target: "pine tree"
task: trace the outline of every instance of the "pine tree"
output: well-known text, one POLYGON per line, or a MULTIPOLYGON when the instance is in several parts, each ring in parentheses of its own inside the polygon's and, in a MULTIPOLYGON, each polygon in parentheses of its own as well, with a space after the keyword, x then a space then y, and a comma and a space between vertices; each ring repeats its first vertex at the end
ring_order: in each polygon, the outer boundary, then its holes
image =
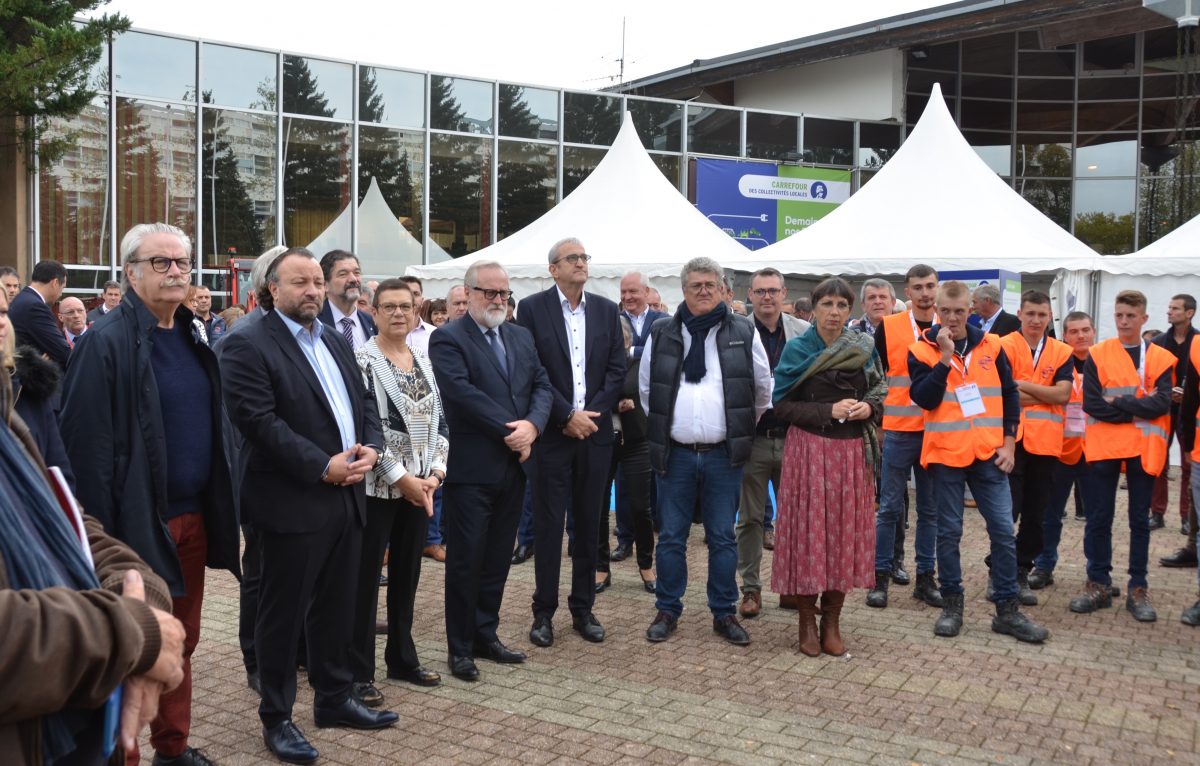
MULTIPOLYGON (((18 129, 15 137, 24 146, 32 146, 43 165, 54 163, 71 145, 74 138, 72 134, 46 136, 48 117, 70 118, 80 113, 96 96, 95 84, 88 81, 111 35, 127 30, 130 21, 122 15, 104 15, 76 24, 75 17, 105 4, 108 0, 6 0, 0 3, 0 123, 6 131, 14 119, 27 120, 27 125, 18 129)), ((15 136, 6 136, 3 141, 12 141, 15 136)))
MULTIPOLYGON (((413 185, 408 152, 402 145, 397 130, 364 126, 360 128, 358 165, 359 181, 359 201, 363 199, 373 178, 378 182, 382 195, 394 214, 412 218, 416 217, 414 210, 413 185)), ((378 92, 377 80, 373 68, 363 67, 361 71, 359 90, 360 97, 359 117, 361 121, 383 122, 385 105, 382 94, 378 92)))
MULTIPOLYGON (((521 141, 503 140, 500 145, 497 200, 498 210, 498 237, 502 238, 522 229, 546 212, 553 203, 555 178, 554 168, 555 157, 546 153, 547 146, 521 141)), ((536 136, 541 123, 523 99, 524 88, 514 85, 501 85, 498 99, 500 124, 505 135, 536 136)))
MULTIPOLYGON (((321 229, 349 203, 349 187, 346 160, 348 139, 346 126, 336 123, 288 117, 283 119, 284 163, 282 171, 284 180, 285 238, 288 243, 306 243, 320 233, 321 229)), ((296 56, 284 56, 283 111, 306 115, 331 117, 335 114, 304 59, 296 56)))
MULTIPOLYGON (((261 224, 255 212, 254 203, 239 170, 237 157, 228 135, 229 129, 225 112, 214 109, 205 109, 204 114, 201 169, 206 210, 205 220, 201 224, 210 253, 218 258, 230 252, 256 254, 266 250, 261 224)), ((205 94, 205 104, 212 100, 205 94)))

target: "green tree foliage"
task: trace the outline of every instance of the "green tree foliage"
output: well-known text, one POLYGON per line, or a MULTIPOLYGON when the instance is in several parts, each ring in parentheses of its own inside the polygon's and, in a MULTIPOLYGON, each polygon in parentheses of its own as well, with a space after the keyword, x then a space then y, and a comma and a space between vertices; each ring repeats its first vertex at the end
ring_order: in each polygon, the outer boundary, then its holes
MULTIPOLYGON (((202 167, 204 201, 208 208, 201 227, 207 234, 206 243, 217 258, 233 253, 244 254, 258 254, 266 249, 261 223, 255 212, 254 202, 239 169, 237 152, 229 137, 228 114, 222 110, 205 109, 202 139, 202 167)), ((204 95, 204 103, 211 103, 210 93, 204 95)), ((250 117, 234 113, 234 119, 250 117)))
MULTIPOLYGON (((497 202, 498 236, 502 238, 512 234, 531 223, 543 214, 553 205, 555 178, 555 148, 528 142, 505 140, 500 143, 497 202)), ((524 87, 501 84, 498 101, 500 123, 506 135, 537 136, 541 123, 524 100, 524 87)))
MULTIPOLYGON (((336 215, 348 202, 349 183, 345 159, 348 140, 346 128, 343 124, 295 118, 285 118, 283 128, 284 152, 283 162, 285 221, 289 228, 285 233, 288 242, 321 233, 297 229, 300 218, 308 220, 308 213, 319 212, 336 215)), ((284 56, 283 110, 287 112, 323 117, 335 116, 305 60, 295 56, 284 56)))
MULTIPOLYGON (((489 142, 475 137, 449 134, 434 134, 431 138, 429 181, 429 194, 431 233, 449 229, 453 239, 447 250, 454 258, 472 251, 465 237, 479 235, 480 247, 489 245, 490 215, 486 208, 488 198, 487 187, 491 177, 489 142)), ((431 126, 468 131, 470 126, 452 90, 450 78, 431 77, 430 102, 431 126)))
POLYGON ((1102 255, 1118 255, 1132 253, 1133 245, 1134 215, 1130 213, 1120 215, 1103 212, 1078 213, 1075 220, 1075 236, 1102 255))
POLYGON ((4 0, 0 5, 0 120, 32 118, 18 136, 23 145, 32 145, 43 164, 50 164, 62 156, 73 141, 73 135, 46 136, 46 118, 70 118, 80 113, 97 94, 96 83, 89 81, 93 67, 97 64, 111 35, 128 29, 130 20, 120 15, 103 15, 75 24, 75 17, 106 4, 108 0, 4 0))
MULTIPOLYGON (((416 210, 411 164, 407 149, 403 146, 399 132, 393 129, 363 126, 360 130, 359 143, 359 196, 361 201, 367 192, 372 178, 376 180, 389 207, 397 217, 421 218, 416 210)), ((359 96, 359 116, 362 121, 383 122, 385 108, 383 94, 379 92, 374 68, 364 67, 360 71, 359 96)))

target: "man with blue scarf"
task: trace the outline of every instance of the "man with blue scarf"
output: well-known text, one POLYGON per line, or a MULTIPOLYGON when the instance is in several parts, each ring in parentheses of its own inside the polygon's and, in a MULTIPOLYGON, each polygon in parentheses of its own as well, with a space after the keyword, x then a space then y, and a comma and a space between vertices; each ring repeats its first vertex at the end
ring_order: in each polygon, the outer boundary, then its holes
POLYGON ((765 349, 751 320, 735 315, 722 300, 722 267, 712 259, 700 256, 686 263, 681 273, 684 302, 674 316, 655 321, 640 362, 639 387, 643 407, 648 414, 647 433, 651 465, 660 474, 659 495, 660 530, 657 567, 657 614, 646 633, 651 642, 665 641, 677 626, 687 582, 686 546, 697 497, 701 498, 701 513, 709 544, 707 594, 715 632, 731 643, 745 646, 751 640, 734 613, 739 592, 736 579, 737 555, 734 530, 744 463, 750 458, 757 420, 770 407, 772 390, 771 371, 765 349))

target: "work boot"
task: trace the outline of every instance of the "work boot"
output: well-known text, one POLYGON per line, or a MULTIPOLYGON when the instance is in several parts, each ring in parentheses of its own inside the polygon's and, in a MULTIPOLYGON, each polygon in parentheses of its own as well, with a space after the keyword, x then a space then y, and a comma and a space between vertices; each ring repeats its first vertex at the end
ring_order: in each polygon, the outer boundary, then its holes
POLYGON ((818 610, 817 603, 818 595, 796 595, 799 618, 798 626, 799 630, 799 649, 801 653, 811 657, 819 656, 821 652, 821 644, 816 621, 816 617, 818 610))
POLYGON ((1070 611, 1077 613, 1090 613, 1102 608, 1108 608, 1112 606, 1113 593, 1110 587, 1093 581, 1087 581, 1084 593, 1071 600, 1069 607, 1070 611))
POLYGON ((878 608, 886 608, 888 604, 888 590, 891 572, 887 570, 877 570, 875 573, 875 587, 869 591, 866 598, 866 604, 871 607, 878 608))
POLYGON ((1023 642, 1034 643, 1040 643, 1049 637, 1049 630, 1032 622, 1019 611, 1019 599, 1009 599, 996 605, 996 613, 992 621, 992 628, 994 632, 1010 635, 1023 642))
POLYGON ((1143 587, 1131 587, 1126 600, 1126 609, 1131 612, 1136 620, 1142 622, 1153 622, 1157 620, 1157 614, 1150 600, 1147 588, 1143 587))
POLYGON ((954 637, 960 633, 963 622, 963 613, 964 597, 962 593, 944 596, 944 604, 942 613, 935 622, 934 629, 935 635, 943 637, 954 637))
POLYGON ((1028 580, 1028 574, 1023 570, 1019 569, 1017 575, 1018 595, 1017 597, 1021 605, 1030 606, 1036 606, 1038 603, 1037 595, 1033 593, 1028 580))
POLYGON ((934 573, 930 572, 918 572, 913 592, 913 597, 931 606, 939 608, 944 607, 944 601, 939 589, 934 573))
POLYGON ((1160 558, 1160 565, 1169 568, 1196 568, 1198 563, 1198 557, 1195 549, 1191 549, 1185 546, 1179 549, 1172 555, 1160 558))
POLYGON ((1035 567, 1029 574, 1027 579, 1028 585, 1032 590, 1039 590, 1054 584, 1055 581, 1052 572, 1040 569, 1035 567))
POLYGON ((1197 601, 1189 608, 1183 611, 1181 615, 1181 622, 1191 626, 1200 626, 1200 595, 1198 595, 1197 601))
POLYGON ((840 632, 840 615, 844 603, 845 593, 837 591, 826 591, 822 593, 820 606, 821 616, 819 629, 821 650, 826 654, 834 656, 842 656, 846 650, 840 632))

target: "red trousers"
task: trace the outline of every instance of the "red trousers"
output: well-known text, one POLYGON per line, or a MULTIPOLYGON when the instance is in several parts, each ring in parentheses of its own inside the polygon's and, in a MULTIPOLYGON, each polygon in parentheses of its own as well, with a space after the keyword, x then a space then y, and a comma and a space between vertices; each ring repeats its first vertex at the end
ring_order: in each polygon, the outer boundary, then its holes
MULTIPOLYGON (((186 749, 189 735, 192 698, 192 675, 191 658, 199 639, 207 554, 207 542, 203 514, 191 513, 168 520, 168 528, 175 542, 184 580, 185 596, 173 599, 172 614, 183 623, 185 631, 183 658, 184 679, 176 689, 160 698, 158 714, 150 723, 151 745, 156 752, 167 758, 178 757, 186 749)), ((140 752, 135 747, 127 756, 127 766, 137 766, 140 752)))
MULTIPOLYGON (((1187 520, 1192 506, 1192 494, 1190 490, 1191 462, 1187 454, 1182 454, 1181 459, 1181 474, 1179 511, 1181 520, 1187 520)), ((1169 487, 1167 475, 1169 467, 1169 456, 1163 470, 1155 481, 1151 504, 1151 512, 1160 515, 1165 514, 1167 508, 1169 487)))

